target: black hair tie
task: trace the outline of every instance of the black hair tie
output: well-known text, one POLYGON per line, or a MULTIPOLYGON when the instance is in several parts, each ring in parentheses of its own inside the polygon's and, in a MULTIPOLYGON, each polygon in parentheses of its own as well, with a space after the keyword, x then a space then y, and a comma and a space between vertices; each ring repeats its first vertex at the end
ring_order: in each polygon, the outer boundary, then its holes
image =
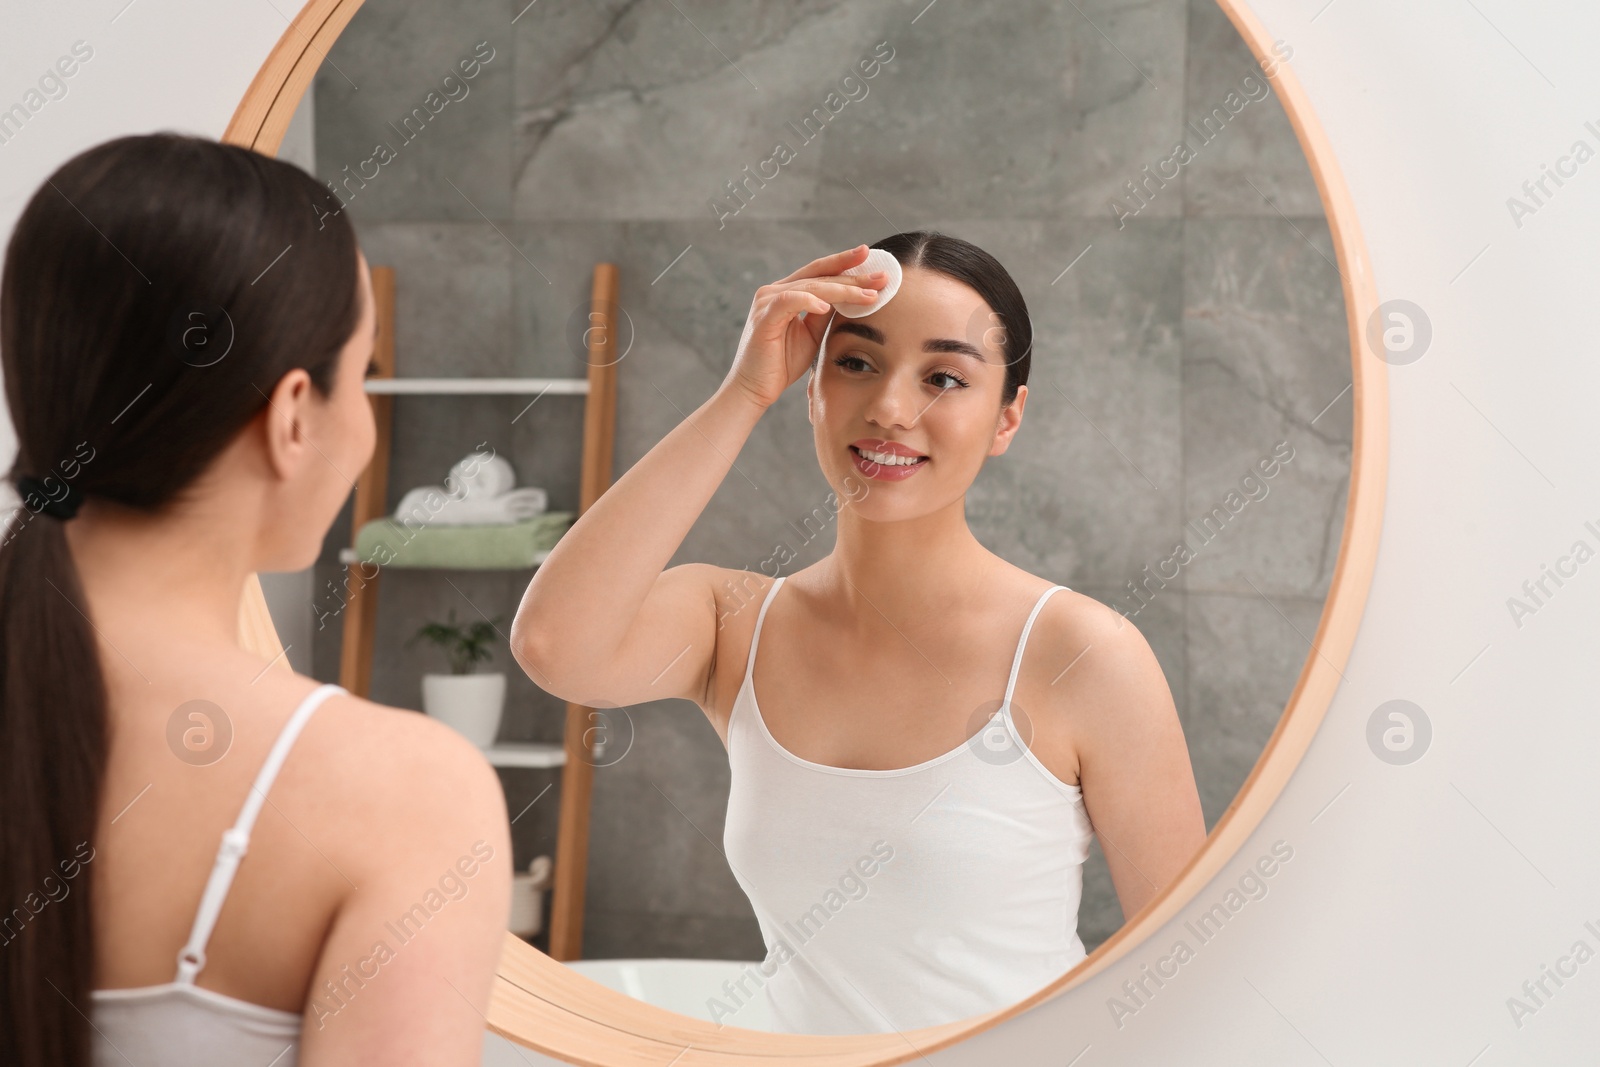
POLYGON ((66 495, 59 499, 51 496, 43 482, 29 475, 21 475, 16 480, 17 487, 26 505, 31 507, 29 500, 30 495, 35 495, 44 501, 40 511, 64 521, 69 520, 76 515, 84 499, 84 494, 68 483, 63 483, 66 488, 66 495))

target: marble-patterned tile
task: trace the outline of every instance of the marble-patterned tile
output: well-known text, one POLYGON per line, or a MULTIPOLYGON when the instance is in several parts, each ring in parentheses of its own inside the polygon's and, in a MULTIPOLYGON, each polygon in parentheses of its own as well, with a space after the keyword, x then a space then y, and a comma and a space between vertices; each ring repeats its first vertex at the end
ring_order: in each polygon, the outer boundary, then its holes
POLYGON ((1067 585, 1117 586, 1133 577, 1149 556, 1165 548, 1177 531, 1182 465, 1180 425, 1181 227, 1177 221, 1149 220, 1142 228, 1119 231, 1103 219, 1067 223, 964 222, 936 228, 965 237, 996 255, 1017 281, 1027 301, 1035 337, 1022 427, 1005 453, 988 461, 967 496, 967 516, 975 534, 993 550, 1019 566, 1067 585))
POLYGON ((554 219, 540 222, 515 222, 505 230, 515 244, 510 257, 515 373, 554 378, 580 378, 589 372, 589 338, 595 266, 608 261, 618 269, 619 329, 616 356, 619 377, 635 362, 653 363, 654 346, 663 338, 639 317, 643 305, 665 289, 650 284, 683 248, 679 246, 656 262, 661 250, 653 236, 659 224, 595 219, 554 219))
MULTIPOLYGON (((1070 214, 1106 217, 1110 199, 1176 138, 1180 127, 1185 11, 1181 2, 1101 5, 1091 14, 1038 0, 1001 9, 940 8, 909 18, 905 8, 881 3, 837 6, 768 5, 758 20, 700 3, 672 12, 630 4, 530 14, 518 24, 516 209, 518 218, 715 218, 722 221, 810 216, 873 216, 887 202, 890 217, 930 213, 1017 217, 1070 214)), ((1152 213, 1175 217, 1182 199, 1168 195, 1152 213)))
POLYGON ((743 916, 681 914, 663 914, 645 911, 619 911, 591 908, 586 911, 582 953, 585 959, 670 958, 759 961, 765 958, 766 950, 753 912, 743 916))
MULTIPOLYGON (((813 213, 864 219, 887 215, 896 229, 911 228, 903 220, 929 216, 1002 219, 1118 218, 1113 202, 1129 196, 1129 184, 1143 179, 1142 168, 1167 154, 1181 132, 1186 12, 1181 1, 1077 5, 1030 0, 1002 5, 930 7, 912 25, 890 24, 883 31, 895 53, 870 95, 850 108, 860 107, 854 123, 825 141, 813 213)), ((1174 218, 1182 212, 1182 193, 1170 188, 1151 194, 1139 218, 1174 218)))
POLYGON ((1186 222, 1184 392, 1187 542, 1195 555, 1183 569, 1190 590, 1321 596, 1327 591, 1339 550, 1351 456, 1353 397, 1343 299, 1326 225, 1319 219, 1297 220, 1294 227, 1275 219, 1193 220, 1186 222))
POLYGON ((900 20, 900 12, 881 4, 830 5, 817 3, 766 4, 753 9, 702 2, 659 7, 634 3, 535 8, 518 20, 517 33, 515 208, 517 219, 634 218, 717 219, 712 203, 730 195, 726 183, 744 178, 745 195, 760 216, 801 214, 810 200, 822 160, 819 152, 796 145, 785 123, 799 120, 884 37, 884 24, 900 20), (763 180, 757 169, 787 136, 798 158, 767 168, 775 180, 763 180))
MULTIPOLYGON (((1189 0, 1185 125, 1181 138, 1191 154, 1178 154, 1165 170, 1182 169, 1185 213, 1189 218, 1223 216, 1318 217, 1324 213, 1310 167, 1281 103, 1277 77, 1280 62, 1275 54, 1263 68, 1215 0, 1189 0)), ((1292 64, 1294 43, 1282 40, 1279 45, 1292 64)))
POLYGON ((1092 843, 1083 867, 1083 886, 1078 915, 1078 934, 1087 951, 1091 953, 1124 924, 1125 920, 1102 848, 1097 837, 1092 843))
POLYGON ((316 153, 319 179, 334 183, 353 218, 361 222, 408 219, 464 220, 503 219, 509 217, 511 185, 513 46, 507 0, 367 0, 357 10, 316 75, 317 118, 316 153))
POLYGON ((722 843, 730 778, 727 754, 709 721, 697 707, 685 701, 671 701, 637 705, 616 713, 632 741, 596 769, 592 801, 590 873, 587 906, 600 910, 641 910, 664 915, 745 915, 750 907, 723 854, 722 843))
POLYGON ((511 288, 512 244, 490 224, 479 222, 397 222, 361 224, 356 233, 370 266, 389 266, 395 270, 395 359, 397 376, 503 376, 512 373, 511 288))
POLYGON ((1189 710, 1186 732, 1208 832, 1237 795, 1282 716, 1307 658, 1314 654, 1310 644, 1324 608, 1320 598, 1194 593, 1187 597, 1189 710))

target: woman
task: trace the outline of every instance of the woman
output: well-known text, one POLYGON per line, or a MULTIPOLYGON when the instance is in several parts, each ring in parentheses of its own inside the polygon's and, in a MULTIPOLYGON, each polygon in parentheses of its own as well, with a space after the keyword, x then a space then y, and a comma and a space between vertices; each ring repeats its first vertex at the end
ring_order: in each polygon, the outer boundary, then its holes
POLYGON ((873 304, 887 278, 841 275, 869 257, 864 246, 820 258, 756 292, 734 363, 716 393, 627 472, 567 533, 528 586, 510 640, 528 673, 556 695, 592 706, 618 706, 676 696, 697 702, 729 749, 732 780, 725 839, 727 860, 754 907, 770 955, 727 991, 726 1010, 764 994, 782 1030, 815 1033, 877 1032, 935 1025, 1012 1004, 1058 977, 1085 956, 1076 928, 1082 866, 1092 832, 1101 839, 1124 915, 1133 916, 1183 868, 1206 834, 1180 724, 1160 667, 1139 631, 1111 608, 1019 569, 983 548, 965 523, 964 497, 987 457, 1003 453, 1021 426, 1032 342, 1026 307, 1012 279, 988 253, 952 236, 913 231, 878 242, 903 269, 899 291, 865 315, 837 318, 833 309, 873 304), (736 459, 757 420, 810 365, 806 394, 820 469, 841 500, 835 549, 818 563, 777 579, 700 563, 664 568, 736 459))
POLYGON ((422 1063, 480 1063, 486 1004, 504 933, 511 874, 506 811, 496 775, 470 743, 434 721, 362 700, 243 650, 238 639, 241 591, 252 572, 308 568, 374 448, 374 420, 363 389, 376 323, 368 271, 347 217, 332 213, 328 191, 300 169, 242 148, 169 133, 117 138, 72 157, 29 200, 9 241, 0 289, 0 354, 18 452, 10 473, 23 499, 0 547, 0 908, 0 1061, 13 1066, 422 1063))

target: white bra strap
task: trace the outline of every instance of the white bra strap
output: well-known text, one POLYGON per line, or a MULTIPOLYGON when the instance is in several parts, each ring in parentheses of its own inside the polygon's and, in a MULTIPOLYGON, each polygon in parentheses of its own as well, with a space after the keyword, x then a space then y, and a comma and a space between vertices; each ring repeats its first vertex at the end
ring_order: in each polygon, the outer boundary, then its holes
POLYGON ((757 616, 747 657, 747 665, 745 677, 745 684, 750 684, 752 677, 756 655, 756 651, 765 617, 768 608, 779 587, 789 575, 783 575, 775 579, 769 587, 768 591, 763 600, 757 616))
POLYGON ((181 984, 193 984, 196 976, 205 963, 205 949, 241 859, 247 850, 253 825, 269 790, 291 747, 311 715, 327 697, 347 691, 338 685, 329 683, 320 686, 305 698, 281 731, 258 774, 235 824, 224 832, 211 874, 205 888, 188 942, 179 953, 176 981, 181 984))
POLYGON ((1058 585, 1048 588, 1038 599, 1024 625, 1016 650, 1001 710, 1008 715, 1013 691, 1018 675, 1027 639, 1036 617, 1042 609, 1046 600, 1056 591, 1069 589, 1058 585))

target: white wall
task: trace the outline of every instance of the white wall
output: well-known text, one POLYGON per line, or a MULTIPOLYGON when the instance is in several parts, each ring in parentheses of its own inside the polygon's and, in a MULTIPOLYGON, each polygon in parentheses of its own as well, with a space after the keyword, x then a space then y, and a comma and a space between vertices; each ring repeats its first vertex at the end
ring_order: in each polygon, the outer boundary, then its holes
MULTIPOLYGON (((220 137, 253 76, 297 9, 293 3, 162 4, 157 0, 103 0, 65 5, 0 0, 0 111, 32 102, 38 108, 17 126, 0 125, 0 241, 5 242, 28 199, 54 169, 77 152, 118 135, 162 129, 220 137), (40 90, 39 80, 79 42, 90 58, 79 63, 56 100, 40 90)), ((310 672, 312 576, 309 571, 292 575, 262 575, 263 589, 292 666, 303 673, 310 672)), ((312 112, 309 91, 284 140, 280 156, 313 170, 312 112)), ((17 441, 8 410, 0 404, 0 472, 11 466, 17 441)), ((0 509, 9 510, 19 502, 10 481, 0 482, 0 509)))
MULTIPOLYGON (((65 81, 66 95, 42 103, 16 133, 0 144, 0 242, 8 241, 15 218, 49 173, 76 152, 120 134, 168 129, 220 137, 253 76, 288 24, 272 3, 224 2, 176 5, 144 0, 88 0, 71 4, 49 4, 20 0, 0 0, 0 111, 23 102, 60 57, 69 55, 74 42, 82 41, 93 54, 65 81)), ((0 455, 8 465, 16 450, 9 415, 0 410, 0 455)))

